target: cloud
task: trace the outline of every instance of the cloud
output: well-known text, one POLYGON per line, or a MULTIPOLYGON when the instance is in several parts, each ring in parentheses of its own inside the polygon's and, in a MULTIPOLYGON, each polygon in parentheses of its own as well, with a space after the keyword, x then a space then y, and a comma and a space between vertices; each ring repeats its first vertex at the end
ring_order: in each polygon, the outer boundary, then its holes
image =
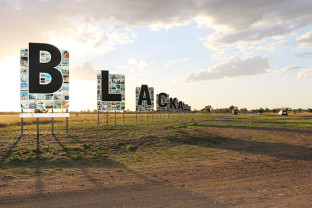
POLYGON ((274 50, 279 47, 284 45, 270 45, 275 41, 279 41, 288 36, 294 36, 299 29, 306 28, 312 25, 311 20, 312 14, 308 11, 312 9, 312 2, 307 0, 298 2, 294 2, 290 0, 280 1, 271 1, 267 0, 259 1, 243 1, 245 0, 229 1, 222 0, 217 2, 213 1, 209 1, 213 7, 204 8, 205 12, 201 13, 201 16, 196 18, 199 26, 204 27, 212 28, 216 31, 207 37, 201 38, 201 39, 206 47, 214 50, 229 49, 233 52, 233 48, 243 52, 247 50, 257 50, 259 47, 252 47, 260 43, 263 44, 263 49, 274 50), (247 46, 247 48, 237 47, 243 45, 247 46))
POLYGON ((312 45, 312 31, 309 32, 301 36, 296 39, 297 43, 302 47, 311 47, 312 45))
MULTIPOLYGON (((81 43, 85 43, 89 47, 109 47, 112 40, 116 45, 120 43, 108 35, 114 32, 121 35, 117 39, 124 43, 129 41, 122 41, 123 37, 128 40, 131 35, 129 30, 139 26, 146 26, 154 30, 166 29, 177 26, 186 25, 193 21, 197 22, 199 26, 214 29, 213 34, 203 39, 205 46, 212 49, 220 49, 232 46, 241 42, 253 44, 270 39, 280 39, 288 35, 293 35, 298 30, 312 25, 312 2, 308 0, 295 1, 289 0, 279 0, 275 1, 267 0, 252 0, 248 1, 242 0, 231 1, 225 0, 212 0, 208 1, 198 0, 173 0, 169 1, 161 0, 151 0, 147 1, 135 0, 130 1, 126 0, 113 1, 105 0, 92 0, 44 1, 30 0, 24 1, 18 0, 14 1, 4 0, 0 2, 0 25, 2 29, 0 35, 0 46, 5 49, 0 51, 0 59, 18 53, 19 49, 29 42, 49 42, 51 36, 65 38, 72 38, 81 43)), ((299 40, 303 44, 309 44, 303 40, 299 40)))
POLYGON ((297 53, 296 55, 303 58, 312 58, 312 52, 305 52, 301 53, 297 53))
POLYGON ((174 64, 185 62, 189 60, 189 58, 185 58, 187 57, 183 58, 172 60, 167 61, 164 65, 164 67, 169 67, 174 64))
POLYGON ((180 81, 193 82, 213 80, 215 79, 230 78, 244 76, 248 76, 262 74, 266 73, 270 70, 270 66, 267 58, 259 56, 254 57, 245 59, 241 59, 237 57, 231 59, 227 62, 216 65, 206 70, 199 71, 198 73, 191 73, 186 77, 178 80, 180 81))
POLYGON ((308 67, 304 66, 293 65, 291 66, 287 66, 283 68, 280 69, 280 71, 284 72, 288 72, 296 70, 304 69, 308 67))
POLYGON ((300 79, 312 78, 312 68, 310 68, 305 70, 304 70, 297 73, 297 78, 300 79))
MULTIPOLYGON (((282 68, 278 71, 283 72, 288 72, 297 71, 297 78, 299 79, 312 78, 312 67, 307 66, 291 65, 292 66, 287 66, 283 68, 282 68)), ((289 78, 289 76, 285 76, 283 79, 289 78)))
POLYGON ((86 62, 81 66, 75 66, 71 71, 72 74, 71 75, 73 78, 81 80, 89 80, 93 81, 96 80, 96 77, 99 72, 100 74, 100 70, 95 70, 93 67, 91 62, 86 62))

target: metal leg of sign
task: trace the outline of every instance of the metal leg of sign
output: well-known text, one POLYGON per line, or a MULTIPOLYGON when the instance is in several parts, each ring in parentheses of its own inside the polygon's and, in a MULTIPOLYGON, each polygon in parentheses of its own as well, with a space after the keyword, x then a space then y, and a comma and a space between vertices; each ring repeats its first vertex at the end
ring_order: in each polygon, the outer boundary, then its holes
MULTIPOLYGON (((23 136, 24 135, 23 130, 24 125, 23 118, 22 116, 21 119, 21 133, 18 135, 23 136)), ((21 109, 21 113, 23 113, 23 109, 21 109)))
POLYGON ((148 120, 148 111, 147 113, 147 122, 148 120))
MULTIPOLYGON (((51 131, 50 135, 56 135, 56 133, 54 133, 54 117, 52 116, 51 121, 51 131)), ((54 113, 53 108, 52 110, 52 114, 54 113)))
POLYGON ((37 117, 37 150, 39 150, 39 117, 37 117))
POLYGON ((115 111, 115 127, 116 125, 116 109, 115 111))
POLYGON ((153 121, 154 115, 153 117, 154 112, 152 110, 152 123, 153 121))
MULTIPOLYGON (((21 117, 21 133, 19 134, 20 136, 24 135, 23 132, 23 128, 24 124, 23 121, 23 117, 21 117)), ((21 109, 21 113, 23 113, 23 109, 21 109)))
POLYGON ((143 121, 143 111, 141 111, 141 121, 143 121))
POLYGON ((124 124, 124 110, 123 112, 123 126, 124 124))
POLYGON ((168 112, 168 120, 169 118, 169 110, 168 112))
POLYGON ((136 112, 136 123, 137 121, 137 110, 136 112))
POLYGON ((99 118, 99 109, 98 112, 98 128, 99 126, 99 121, 100 123, 99 118))
POLYGON ((108 122, 108 110, 106 110, 106 125, 108 126, 109 125, 108 122))
MULTIPOLYGON (((66 117, 66 134, 69 134, 68 125, 68 117, 66 117)), ((68 113, 68 109, 66 109, 66 113, 68 113)))

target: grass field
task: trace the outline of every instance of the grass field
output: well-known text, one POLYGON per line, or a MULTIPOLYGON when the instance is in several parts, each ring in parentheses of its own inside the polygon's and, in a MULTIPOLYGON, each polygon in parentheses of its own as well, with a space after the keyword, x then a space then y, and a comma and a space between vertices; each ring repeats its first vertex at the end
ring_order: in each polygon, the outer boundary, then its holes
POLYGON ((45 193, 53 194, 77 191, 87 191, 104 188, 121 187, 133 188, 133 184, 142 185, 169 184, 180 191, 183 189, 204 197, 213 197, 213 203, 222 206, 262 207, 266 205, 281 207, 292 202, 293 195, 286 190, 296 188, 299 202, 304 207, 312 203, 311 199, 307 197, 311 190, 311 182, 307 183, 312 177, 311 173, 312 133, 312 114, 304 113, 281 117, 274 115, 255 115, 251 116, 243 115, 234 116, 229 114, 187 114, 181 115, 171 114, 169 118, 163 115, 149 115, 149 121, 145 115, 138 115, 138 123, 134 114, 125 116, 125 125, 122 125, 122 114, 117 115, 117 126, 114 125, 114 115, 109 115, 109 126, 106 126, 106 114, 100 114, 100 127, 97 123, 97 114, 73 114, 70 118, 69 129, 70 135, 63 134, 65 130, 65 119, 55 119, 55 132, 60 133, 56 135, 49 135, 51 128, 50 119, 40 119, 40 125, 39 150, 37 144, 35 119, 25 119, 24 133, 29 135, 20 136, 20 119, 18 115, 10 116, 0 116, 0 185, 3 189, 0 196, 5 206, 16 203, 13 199, 45 193), (271 181, 274 177, 285 187, 281 188, 271 181), (262 180, 264 185, 261 189, 257 181, 262 180), (207 187, 213 187, 218 185, 214 192, 207 187), (255 180, 253 184, 246 183, 255 180), (244 193, 243 196, 235 191, 244 193), (256 189, 247 188, 251 186, 256 189))

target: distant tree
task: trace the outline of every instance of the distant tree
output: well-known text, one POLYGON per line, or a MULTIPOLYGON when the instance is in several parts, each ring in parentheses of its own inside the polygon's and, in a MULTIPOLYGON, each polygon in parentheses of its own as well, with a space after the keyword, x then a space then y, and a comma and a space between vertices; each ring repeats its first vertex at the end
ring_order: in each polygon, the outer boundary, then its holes
POLYGON ((246 108, 242 108, 241 107, 240 112, 245 112, 249 110, 246 108))
POLYGON ((308 108, 308 112, 311 113, 312 113, 312 109, 310 108, 308 108))
POLYGON ((210 113, 212 108, 209 104, 208 106, 205 106, 205 108, 200 110, 201 113, 210 113))
POLYGON ((272 111, 268 108, 265 108, 264 110, 265 112, 269 112, 272 111))
POLYGON ((229 109, 231 113, 233 109, 238 108, 232 105, 229 107, 229 109))
POLYGON ((257 110, 258 113, 263 113, 264 111, 264 110, 261 106, 260 109, 257 110))
POLYGON ((214 109, 214 112, 217 113, 232 113, 232 110, 231 112, 229 108, 220 108, 218 109, 214 109))

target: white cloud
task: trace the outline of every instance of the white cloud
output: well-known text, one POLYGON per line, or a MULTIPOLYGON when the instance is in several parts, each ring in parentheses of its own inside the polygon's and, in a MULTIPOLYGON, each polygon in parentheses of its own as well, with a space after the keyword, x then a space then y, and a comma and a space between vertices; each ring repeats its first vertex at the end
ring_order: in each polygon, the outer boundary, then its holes
MULTIPOLYGON (((312 17, 312 2, 308 0, 295 1, 289 0, 279 0, 275 1, 267 0, 252 0, 248 1, 242 0, 233 1, 223 0, 212 0, 208 1, 196 0, 191 1, 185 0, 174 0, 170 1, 160 0, 151 0, 147 1, 135 0, 130 2, 126 0, 115 1, 101 0, 89 0, 79 1, 75 0, 61 1, 38 1, 34 0, 22 1, 13 1, 5 0, 0 2, 0 25, 2 29, 0 36, 0 47, 7 49, 0 52, 0 59, 17 53, 20 48, 30 41, 37 42, 49 42, 51 36, 59 38, 71 38, 92 48, 105 47, 110 43, 121 44, 115 38, 124 43, 133 38, 130 32, 119 31, 125 29, 132 29, 137 26, 147 26, 153 30, 166 29, 177 26, 185 25, 195 20, 198 26, 212 28, 215 32, 204 39, 205 46, 212 49, 221 49, 245 43, 255 44, 268 39, 280 39, 288 35, 293 35, 298 30, 312 25, 311 21, 312 17), (110 35, 109 30, 115 31, 118 35, 110 35), (104 25, 110 24, 109 28, 104 25)), ((276 48, 268 46, 269 51, 276 48)), ((310 44, 310 42, 302 42, 302 44, 310 44)))
POLYGON ((309 32, 301 36, 296 39, 297 43, 302 47, 311 47, 312 45, 312 31, 309 32))
POLYGON ((287 66, 283 68, 280 69, 280 71, 284 72, 288 72, 296 70, 304 69, 308 67, 305 66, 291 65, 292 66, 287 66))
POLYGON ((267 73, 271 69, 269 64, 268 59, 260 56, 255 56, 255 57, 244 59, 244 60, 237 57, 231 59, 227 62, 219 64, 209 68, 210 69, 200 71, 197 73, 192 72, 186 77, 178 80, 180 81, 193 82, 202 81, 206 81, 215 79, 230 78, 244 76, 248 76, 267 73))
POLYGON ((297 78, 300 79, 312 78, 312 68, 310 68, 305 70, 304 70, 297 73, 297 78))
POLYGON ((96 70, 93 67, 91 62, 86 62, 81 66, 76 66, 71 69, 71 74, 74 79, 85 80, 90 80, 92 81, 96 80, 96 77, 99 72, 100 74, 100 69, 96 70))
MULTIPOLYGON (((297 71, 297 78, 300 79, 308 78, 312 78, 312 67, 307 66, 291 65, 292 66, 287 66, 280 69, 279 71, 282 72, 288 72, 297 71)), ((289 76, 285 76, 283 79, 285 79, 285 77, 286 77, 288 80, 289 76)))

